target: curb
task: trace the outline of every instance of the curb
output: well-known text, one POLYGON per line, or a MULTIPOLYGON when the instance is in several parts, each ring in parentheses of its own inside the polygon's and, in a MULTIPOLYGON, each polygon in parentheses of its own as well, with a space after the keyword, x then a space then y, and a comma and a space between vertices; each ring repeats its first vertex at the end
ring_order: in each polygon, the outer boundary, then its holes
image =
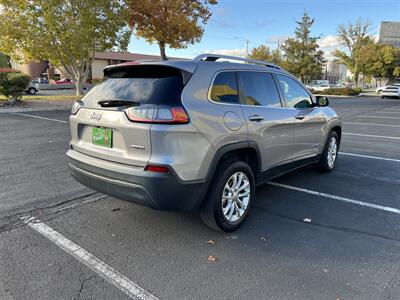
POLYGON ((71 109, 70 106, 65 106, 67 107, 45 107, 39 108, 41 107, 33 108, 0 108, 0 114, 3 113, 12 113, 27 112, 46 111, 56 111, 69 110, 71 109))

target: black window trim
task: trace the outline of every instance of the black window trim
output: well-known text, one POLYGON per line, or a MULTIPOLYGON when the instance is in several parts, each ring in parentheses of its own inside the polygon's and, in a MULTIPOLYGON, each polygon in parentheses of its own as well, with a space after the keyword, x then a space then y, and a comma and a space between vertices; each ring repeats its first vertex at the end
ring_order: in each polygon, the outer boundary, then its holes
POLYGON ((275 82, 275 83, 278 87, 278 90, 281 96, 281 98, 284 102, 285 103, 285 107, 289 109, 300 110, 308 109, 313 108, 316 106, 316 102, 313 94, 309 92, 309 90, 298 80, 294 77, 287 74, 281 73, 274 73, 273 75, 275 82), (303 89, 310 97, 311 103, 312 101, 313 106, 308 108, 299 108, 289 107, 287 102, 286 100, 278 79, 276 75, 279 75, 287 77, 293 80, 300 85, 303 89))

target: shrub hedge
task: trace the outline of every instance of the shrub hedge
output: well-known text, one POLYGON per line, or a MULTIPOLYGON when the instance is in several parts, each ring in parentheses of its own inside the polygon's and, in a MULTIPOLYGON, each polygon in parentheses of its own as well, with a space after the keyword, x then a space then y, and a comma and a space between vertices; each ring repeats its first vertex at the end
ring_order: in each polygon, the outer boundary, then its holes
POLYGON ((13 105, 20 101, 24 92, 28 87, 31 81, 31 77, 27 75, 20 73, 0 73, 0 94, 4 95, 10 99, 10 104, 13 105))
POLYGON ((361 89, 359 88, 330 88, 323 91, 318 91, 312 90, 310 91, 314 94, 333 95, 334 95, 355 96, 360 94, 361 93, 361 89))

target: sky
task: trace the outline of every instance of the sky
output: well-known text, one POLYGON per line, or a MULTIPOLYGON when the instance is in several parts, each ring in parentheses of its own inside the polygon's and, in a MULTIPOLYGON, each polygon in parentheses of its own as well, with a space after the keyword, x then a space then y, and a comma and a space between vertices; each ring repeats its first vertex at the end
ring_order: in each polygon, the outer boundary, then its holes
MULTIPOLYGON (((287 37, 292 36, 296 26, 295 20, 300 19, 305 11, 316 20, 310 32, 315 36, 321 36, 319 43, 327 57, 332 50, 340 47, 336 36, 338 24, 353 22, 360 18, 369 20, 371 24, 370 35, 378 36, 380 21, 400 21, 400 0, 219 0, 217 5, 212 7, 212 15, 204 29, 204 34, 200 44, 190 45, 185 49, 167 49, 167 56, 191 58, 202 53, 215 53, 246 56, 246 40, 250 49, 265 44, 273 49, 277 47, 278 41, 282 43, 287 37)), ((132 37, 128 50, 135 53, 152 54, 159 55, 159 47, 155 44, 149 44, 145 40, 132 37)))

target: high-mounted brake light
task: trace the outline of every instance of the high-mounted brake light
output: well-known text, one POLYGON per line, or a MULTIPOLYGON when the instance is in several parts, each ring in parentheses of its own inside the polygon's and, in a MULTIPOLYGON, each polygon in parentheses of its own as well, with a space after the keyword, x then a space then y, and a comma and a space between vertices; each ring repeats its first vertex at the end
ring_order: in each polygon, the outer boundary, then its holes
POLYGON ((147 171, 161 173, 169 173, 169 169, 168 168, 164 166, 152 165, 147 165, 144 170, 147 171))
POLYGON ((144 105, 140 106, 136 106, 127 108, 125 112, 129 120, 133 122, 145 123, 164 124, 184 124, 189 122, 189 117, 184 108, 179 106, 173 107, 162 106, 150 105, 144 105))

